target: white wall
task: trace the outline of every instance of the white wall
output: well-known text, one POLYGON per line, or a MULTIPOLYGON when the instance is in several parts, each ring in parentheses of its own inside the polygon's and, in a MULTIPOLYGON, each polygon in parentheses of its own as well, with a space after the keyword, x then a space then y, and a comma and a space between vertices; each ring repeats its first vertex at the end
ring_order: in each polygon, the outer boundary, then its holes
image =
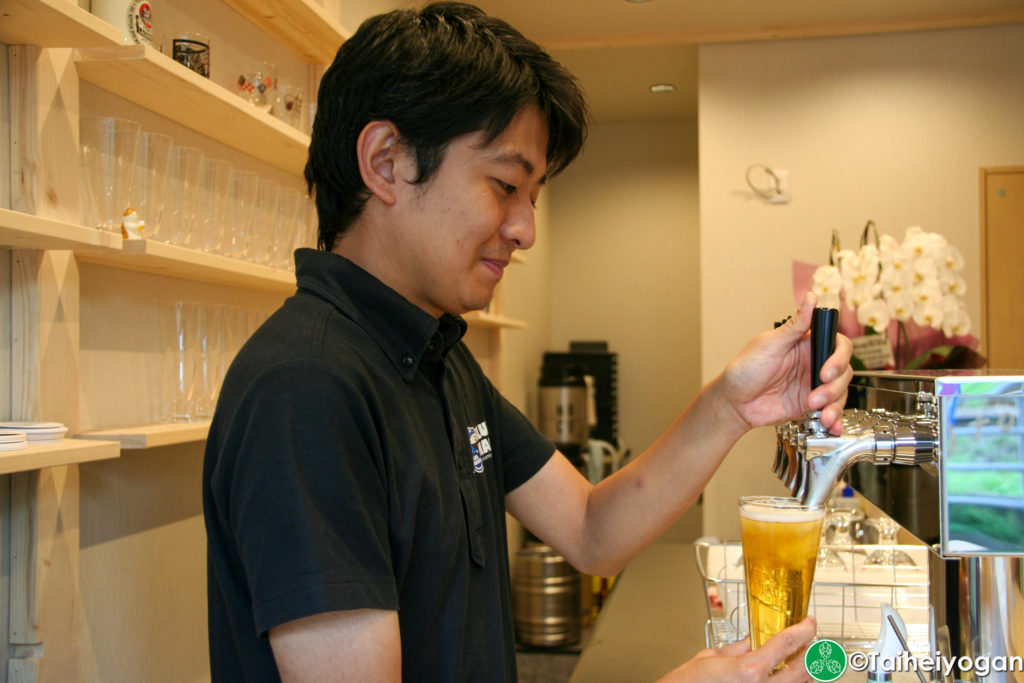
MULTIPOLYGON (((906 227, 914 224, 945 235, 965 255, 968 305, 974 322, 979 320, 979 167, 1024 163, 1024 25, 844 38, 703 46, 700 51, 699 120, 701 239, 701 321, 703 378, 712 378, 747 339, 793 311, 791 260, 824 262, 832 229, 839 229, 844 246, 854 246, 866 219, 873 219, 881 231, 901 238, 906 227), (754 162, 789 170, 793 199, 789 205, 765 205, 748 191, 743 173, 754 162)), ((705 533, 738 537, 734 500, 738 495, 782 491, 769 469, 774 453, 774 432, 766 428, 744 437, 713 480, 705 495, 705 533)))
POLYGON ((551 350, 566 350, 571 340, 608 340, 610 349, 618 354, 619 435, 636 453, 651 445, 699 389, 699 247, 696 179, 696 130, 694 121, 595 125, 580 160, 551 182, 551 350))

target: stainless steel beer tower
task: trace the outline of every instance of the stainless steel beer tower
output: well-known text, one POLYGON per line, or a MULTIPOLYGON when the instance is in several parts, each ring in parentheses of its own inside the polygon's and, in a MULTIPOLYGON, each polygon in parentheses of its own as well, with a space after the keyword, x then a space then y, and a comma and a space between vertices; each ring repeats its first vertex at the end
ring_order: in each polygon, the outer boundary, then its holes
MULTIPOLYGON (((824 502, 841 477, 917 539, 929 546, 931 602, 937 627, 948 626, 953 656, 1020 656, 1024 654, 1024 430, 1024 372, 936 371, 899 373, 858 372, 843 416, 844 430, 840 437, 825 433, 812 417, 778 426, 778 449, 773 469, 794 495, 810 502, 824 502)), ((970 671, 962 671, 959 679, 993 681, 1016 680, 1013 674, 993 672, 983 679, 970 671)))

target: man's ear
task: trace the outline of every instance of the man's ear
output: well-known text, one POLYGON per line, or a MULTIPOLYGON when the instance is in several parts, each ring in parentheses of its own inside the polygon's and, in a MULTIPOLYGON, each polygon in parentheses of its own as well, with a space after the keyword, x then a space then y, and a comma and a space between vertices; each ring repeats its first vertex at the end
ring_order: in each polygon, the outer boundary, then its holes
POLYGON ((400 174, 395 171, 402 160, 398 142, 400 138, 398 129, 391 121, 379 120, 368 123, 362 130, 357 141, 357 156, 361 177, 369 192, 388 205, 393 205, 397 199, 395 188, 396 182, 400 182, 400 174))

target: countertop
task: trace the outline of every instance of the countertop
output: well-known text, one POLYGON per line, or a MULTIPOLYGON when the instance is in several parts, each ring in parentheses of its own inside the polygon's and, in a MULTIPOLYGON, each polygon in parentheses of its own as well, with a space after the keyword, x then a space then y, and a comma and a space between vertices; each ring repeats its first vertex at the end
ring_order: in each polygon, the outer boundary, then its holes
POLYGON ((702 583, 696 564, 693 545, 688 543, 658 542, 647 547, 624 570, 604 605, 570 679, 574 683, 650 683, 690 658, 706 647, 704 629, 707 613, 702 583))

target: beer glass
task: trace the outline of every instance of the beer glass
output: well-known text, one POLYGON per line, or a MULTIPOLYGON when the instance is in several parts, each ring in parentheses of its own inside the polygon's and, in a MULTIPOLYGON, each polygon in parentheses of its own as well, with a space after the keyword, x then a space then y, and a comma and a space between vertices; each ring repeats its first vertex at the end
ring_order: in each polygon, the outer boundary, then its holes
POLYGON ((131 201, 131 193, 135 175, 136 156, 141 127, 138 122, 113 117, 82 117, 80 124, 81 161, 85 176, 89 215, 86 221, 88 225, 112 232, 120 232, 122 218, 131 201))
POLYGON ((749 626, 752 650, 758 648, 774 635, 806 617, 816 563, 824 515, 824 507, 805 505, 795 498, 769 497, 741 497, 739 501, 742 543, 745 569, 749 626))

